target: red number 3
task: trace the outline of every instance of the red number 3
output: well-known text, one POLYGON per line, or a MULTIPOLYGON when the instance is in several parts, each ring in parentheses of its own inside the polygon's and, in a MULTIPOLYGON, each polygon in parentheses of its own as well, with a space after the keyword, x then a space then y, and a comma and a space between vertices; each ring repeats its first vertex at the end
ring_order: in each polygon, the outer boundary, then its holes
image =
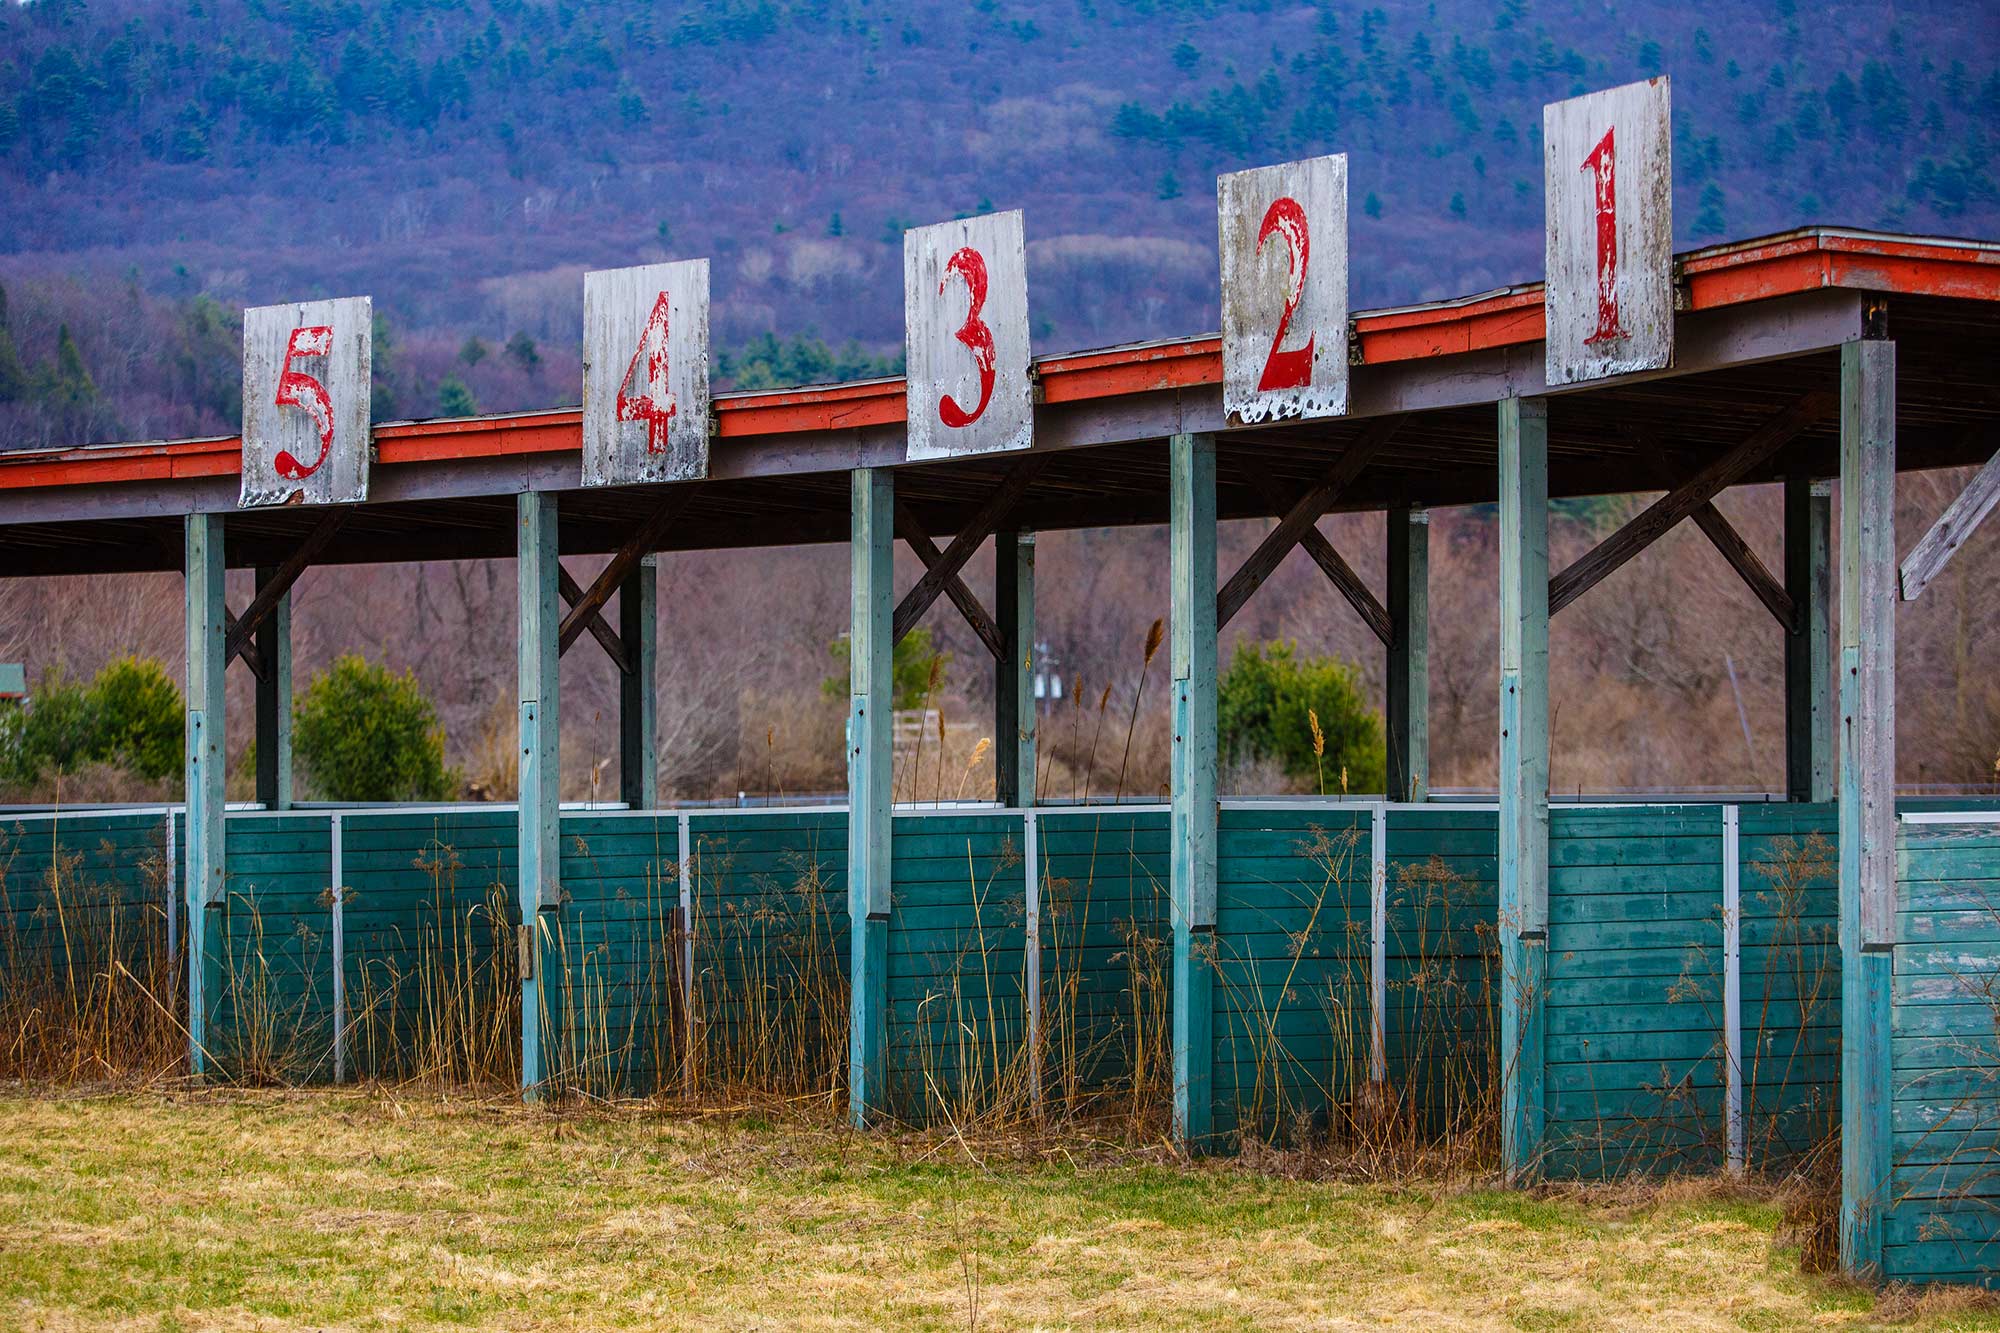
POLYGON ((1265 242, 1274 232, 1285 240, 1288 250, 1289 291, 1258 386, 1259 391, 1305 388, 1311 384, 1315 338, 1310 335, 1303 347, 1284 352, 1280 349, 1303 294, 1309 260, 1309 230, 1306 215, 1301 205, 1291 197, 1280 197, 1272 203, 1263 218, 1257 240, 1257 252, 1260 256, 1265 242))
POLYGON ((293 368, 294 358, 325 357, 331 353, 333 333, 329 326, 297 327, 291 332, 275 396, 277 406, 296 406, 307 412, 317 426, 320 444, 318 453, 309 464, 303 464, 287 449, 281 449, 275 457, 275 468, 281 478, 294 481, 302 480, 314 473, 324 462, 330 449, 334 426, 331 402, 327 391, 317 379, 293 368))
POLYGON ((993 333, 980 317, 989 286, 986 262, 978 251, 964 246, 952 256, 947 265, 947 279, 941 282, 939 290, 942 295, 951 274, 956 274, 965 282, 970 299, 966 322, 954 333, 957 340, 971 351, 979 372, 980 394, 976 405, 969 413, 949 394, 942 395, 939 405, 939 417, 947 427, 964 428, 977 420, 987 408, 995 386, 996 354, 993 333))
POLYGON ((1618 253, 1617 245, 1614 130, 1609 130, 1583 162, 1580 169, 1593 175, 1596 236, 1597 320, 1595 331, 1584 340, 1588 346, 1628 337, 1621 323, 1617 297, 1618 253))
POLYGON ((667 452, 669 423, 676 413, 677 406, 668 386, 669 295, 661 291, 636 347, 616 399, 617 421, 642 421, 646 422, 648 454, 667 452), (640 380, 642 356, 644 360, 644 379, 640 380))

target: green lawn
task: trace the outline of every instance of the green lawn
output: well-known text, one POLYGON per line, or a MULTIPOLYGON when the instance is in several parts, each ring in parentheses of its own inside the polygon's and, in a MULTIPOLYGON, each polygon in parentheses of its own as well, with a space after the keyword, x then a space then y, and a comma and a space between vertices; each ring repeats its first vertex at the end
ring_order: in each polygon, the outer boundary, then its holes
POLYGON ((1797 1273, 1796 1256, 1772 1242, 1779 1212, 1770 1202, 1681 1185, 1645 1197, 1629 1189, 1535 1197, 1496 1191, 1300 1182, 1221 1163, 1190 1169, 1155 1155, 1088 1150, 1075 1141, 976 1149, 931 1136, 857 1136, 818 1124, 635 1110, 556 1117, 507 1104, 363 1091, 0 1098, 0 1327, 28 1329, 575 1327, 806 1329, 1314 1328, 1749 1329, 1872 1327, 1895 1316, 1918 1329, 2000 1329, 2000 1313, 1957 1296, 1893 1300, 1797 1273))

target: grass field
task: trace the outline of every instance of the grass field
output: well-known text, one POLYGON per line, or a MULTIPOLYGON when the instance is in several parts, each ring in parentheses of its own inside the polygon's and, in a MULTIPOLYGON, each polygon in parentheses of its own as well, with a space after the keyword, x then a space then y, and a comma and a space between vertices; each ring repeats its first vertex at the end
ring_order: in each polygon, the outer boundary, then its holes
POLYGON ((1770 1201, 1692 1184, 1528 1196, 1482 1189, 1303 1182, 1229 1163, 1184 1168, 1163 1155, 1080 1142, 974 1146, 942 1137, 864 1136, 755 1111, 702 1117, 637 1110, 557 1116, 508 1104, 366 1091, 0 1096, 0 1327, 23 1329, 499 1328, 1338 1329, 1354 1328, 1697 1329, 1859 1328, 2000 1329, 2000 1311, 1961 1295, 1887 1296, 1798 1274, 1795 1253, 1773 1243, 1780 1211, 1770 1201))

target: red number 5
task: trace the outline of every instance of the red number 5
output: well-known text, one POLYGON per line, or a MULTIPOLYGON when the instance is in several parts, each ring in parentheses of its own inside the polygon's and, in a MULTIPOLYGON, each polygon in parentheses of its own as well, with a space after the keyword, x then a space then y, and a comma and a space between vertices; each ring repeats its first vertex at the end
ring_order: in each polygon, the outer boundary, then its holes
POLYGON ((660 292, 636 347, 616 398, 616 417, 618 421, 642 421, 646 422, 648 454, 667 452, 669 423, 676 413, 677 406, 668 386, 669 295, 660 292), (642 356, 644 360, 643 380, 635 386, 640 376, 642 356))
POLYGON ((1580 169, 1593 174, 1596 241, 1597 320, 1595 331, 1584 340, 1588 346, 1628 337, 1621 324, 1617 298, 1618 253, 1617 245, 1614 130, 1609 130, 1583 162, 1580 169))
POLYGON ((1257 252, 1260 256, 1265 242, 1275 231, 1287 243, 1289 291, 1258 386, 1260 391, 1302 388, 1310 386, 1314 356, 1314 337, 1310 335, 1303 347, 1287 351, 1280 350, 1303 293, 1309 260, 1309 232, 1306 213, 1294 198, 1280 197, 1271 204, 1263 219, 1257 240, 1257 252))
POLYGON ((279 406, 296 406, 307 412, 317 426, 320 444, 318 453, 309 464, 303 464, 287 449, 281 449, 275 457, 275 469, 282 479, 297 481, 310 476, 324 463, 330 449, 334 427, 331 403, 327 391, 317 379, 293 368, 294 358, 327 357, 332 351, 332 329, 327 326, 298 327, 291 331, 274 401, 279 406))
POLYGON ((978 251, 968 246, 958 250, 947 263, 947 279, 941 282, 939 291, 942 295, 951 274, 957 274, 965 283, 971 300, 966 320, 954 337, 972 352, 979 373, 980 393, 976 406, 968 413, 950 394, 943 395, 938 406, 940 418, 947 427, 962 428, 977 420, 987 408, 995 386, 996 354, 993 333, 980 317, 988 287, 988 275, 985 261, 978 251))

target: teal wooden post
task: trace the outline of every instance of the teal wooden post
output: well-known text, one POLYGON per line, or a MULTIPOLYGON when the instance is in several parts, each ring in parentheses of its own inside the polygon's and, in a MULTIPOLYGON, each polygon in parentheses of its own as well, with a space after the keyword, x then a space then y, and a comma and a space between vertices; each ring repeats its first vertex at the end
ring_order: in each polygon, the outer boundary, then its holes
POLYGON ((1894 809, 1896 552, 1894 530, 1896 347, 1886 339, 1845 343, 1841 354, 1841 736, 1839 796, 1840 932, 1842 974, 1840 1259, 1844 1273, 1857 1278, 1879 1278, 1883 1259, 1884 1221, 1891 1177, 1891 978, 1897 892, 1894 809))
POLYGON ((848 865, 851 1001, 849 1069, 851 1121, 859 1128, 887 1109, 887 947, 891 908, 893 566, 894 501, 893 474, 883 469, 858 469, 851 474, 851 567, 850 712, 847 727, 849 802, 848 865))
POLYGON ((1791 801, 1830 801, 1834 799, 1835 736, 1833 686, 1830 678, 1833 658, 1830 574, 1831 484, 1802 477, 1787 477, 1784 488, 1785 585, 1799 615, 1785 640, 1787 795, 1791 801))
POLYGON ((560 607, 556 497, 551 493, 521 493, 517 498, 518 677, 520 696, 518 839, 520 930, 517 952, 522 990, 522 1086, 525 1096, 535 1098, 548 1073, 545 1051, 544 964, 559 955, 547 944, 553 923, 543 923, 543 913, 553 915, 560 905, 560 800, 558 687, 560 607))
MULTIPOLYGON (((292 676, 291 593, 287 591, 256 630, 255 641, 265 672, 256 684, 256 800, 267 809, 290 810, 292 803, 292 676)), ((260 593, 276 571, 262 567, 255 574, 260 593)))
POLYGON ((199 1076, 209 1068, 207 1016, 221 988, 222 931, 225 896, 225 716, 226 626, 223 519, 220 515, 194 514, 185 519, 185 621, 187 634, 185 820, 186 943, 188 960, 188 1025, 191 1071, 199 1076))
POLYGON ((1545 995, 1547 970, 1549 733, 1547 497, 1547 406, 1545 400, 1508 398, 1499 403, 1500 584, 1499 930, 1501 946, 1501 1046, 1503 1082, 1502 1166, 1509 1179, 1517 1182, 1537 1170, 1545 1129, 1545 995))
POLYGON ((658 804, 659 775, 657 741, 657 557, 647 554, 620 587, 620 640, 625 649, 629 669, 620 675, 620 800, 632 809, 650 809, 658 804))
POLYGON ((1388 650, 1385 718, 1387 730, 1387 800, 1418 803, 1428 799, 1428 512, 1400 506, 1387 512, 1387 603, 1392 635, 1388 650))
POLYGON ((1004 806, 1032 806, 1036 799, 1036 743, 1037 703, 1033 695, 1035 534, 1003 532, 996 534, 996 611, 1004 650, 996 666, 994 751, 997 801, 1004 806))
POLYGON ((1170 893, 1173 937, 1172 990, 1173 1131, 1176 1144, 1187 1153, 1208 1148, 1212 1122, 1213 996, 1216 909, 1217 763, 1216 467, 1213 436, 1182 434, 1170 438, 1170 555, 1173 698, 1171 765, 1170 893))

